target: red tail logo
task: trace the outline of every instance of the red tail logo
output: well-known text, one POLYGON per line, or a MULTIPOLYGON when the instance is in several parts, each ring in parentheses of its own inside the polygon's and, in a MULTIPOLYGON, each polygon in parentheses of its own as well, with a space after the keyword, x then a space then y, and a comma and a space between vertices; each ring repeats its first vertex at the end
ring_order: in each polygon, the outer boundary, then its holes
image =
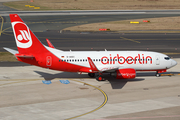
POLYGON ((22 33, 18 35, 16 39, 20 42, 25 43, 29 42, 29 36, 27 32, 27 31, 24 30, 20 30, 20 33, 22 33))
POLYGON ((28 27, 26 26, 27 25, 21 22, 13 22, 12 24, 14 31, 16 42, 18 47, 23 48, 28 48, 32 45, 32 41, 30 31, 28 27))

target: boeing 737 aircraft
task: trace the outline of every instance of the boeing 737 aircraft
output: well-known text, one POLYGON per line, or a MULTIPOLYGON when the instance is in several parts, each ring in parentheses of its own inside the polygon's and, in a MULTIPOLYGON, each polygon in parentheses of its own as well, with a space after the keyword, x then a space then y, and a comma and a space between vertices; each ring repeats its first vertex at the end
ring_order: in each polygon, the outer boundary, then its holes
POLYGON ((141 51, 88 51, 64 51, 56 49, 47 38, 48 46, 43 45, 34 34, 17 14, 10 14, 10 18, 15 39, 17 45, 18 51, 7 48, 3 48, 15 55, 18 60, 29 64, 51 69, 56 70, 70 72, 78 72, 82 73, 83 72, 87 73, 91 77, 96 77, 97 80, 100 81, 104 80, 102 73, 108 72, 112 76, 113 76, 117 79, 132 79, 136 77, 136 71, 157 71, 155 76, 159 76, 159 73, 166 72, 166 70, 176 65, 178 63, 166 55, 159 53, 155 52, 141 51))

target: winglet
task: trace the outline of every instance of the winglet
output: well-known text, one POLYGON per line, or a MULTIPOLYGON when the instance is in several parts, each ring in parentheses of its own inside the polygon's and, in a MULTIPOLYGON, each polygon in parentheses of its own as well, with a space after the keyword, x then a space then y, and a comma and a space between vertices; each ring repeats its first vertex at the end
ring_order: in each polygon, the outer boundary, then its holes
POLYGON ((46 38, 47 44, 48 42, 49 47, 54 48, 55 48, 51 42, 50 43, 49 39, 46 38))
POLYGON ((91 68, 92 72, 98 72, 99 71, 89 56, 88 58, 87 56, 89 64, 91 68))

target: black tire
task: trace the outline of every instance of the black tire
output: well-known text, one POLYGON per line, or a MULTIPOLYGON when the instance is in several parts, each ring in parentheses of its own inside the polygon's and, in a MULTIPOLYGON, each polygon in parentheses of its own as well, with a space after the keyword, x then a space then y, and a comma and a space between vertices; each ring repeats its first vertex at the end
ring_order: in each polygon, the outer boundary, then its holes
POLYGON ((160 77, 160 75, 157 70, 156 75, 156 77, 160 77))
POLYGON ((99 74, 96 78, 97 81, 104 81, 104 78, 100 75, 99 74))
POLYGON ((160 77, 160 74, 158 73, 157 72, 156 77, 160 77))

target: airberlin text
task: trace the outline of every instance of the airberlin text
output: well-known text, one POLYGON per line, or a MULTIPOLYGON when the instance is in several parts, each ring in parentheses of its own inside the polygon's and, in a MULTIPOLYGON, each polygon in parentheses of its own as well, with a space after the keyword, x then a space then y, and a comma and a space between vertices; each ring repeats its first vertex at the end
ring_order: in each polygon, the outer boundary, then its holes
POLYGON ((122 64, 128 63, 126 64, 149 64, 147 63, 152 64, 152 57, 150 56, 144 56, 144 54, 140 54, 142 55, 138 54, 138 55, 134 57, 130 56, 124 57, 125 56, 120 56, 118 53, 117 56, 112 57, 110 53, 109 57, 105 56, 104 55, 101 59, 101 63, 104 64, 113 64, 117 63, 122 64))

